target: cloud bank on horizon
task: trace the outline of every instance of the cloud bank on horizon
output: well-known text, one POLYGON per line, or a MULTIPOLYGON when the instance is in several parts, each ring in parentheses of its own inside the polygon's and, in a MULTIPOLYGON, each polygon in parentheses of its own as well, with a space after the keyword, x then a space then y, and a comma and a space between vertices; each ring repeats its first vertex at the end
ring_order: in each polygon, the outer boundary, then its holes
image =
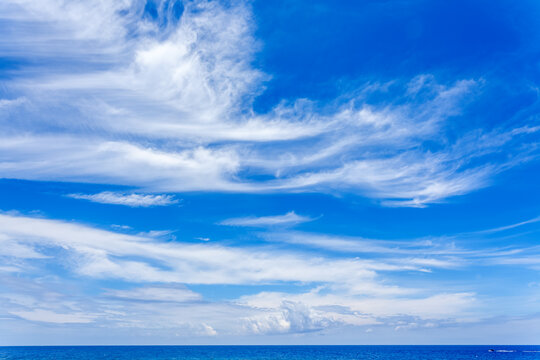
POLYGON ((359 337, 342 338, 343 330, 372 342, 383 342, 398 330, 410 342, 434 329, 432 341, 460 342, 455 327, 499 329, 513 322, 540 327, 537 311, 539 288, 533 280, 538 273, 538 165, 540 132, 538 91, 539 29, 534 20, 540 9, 532 0, 506 7, 500 2, 429 4, 425 1, 343 4, 320 1, 289 4, 283 2, 139 0, 105 1, 48 1, 4 0, 0 5, 0 117, 0 178, 4 203, 0 203, 1 317, 7 319, 0 332, 17 327, 7 341, 24 344, 27 329, 49 334, 45 341, 52 342, 71 326, 81 326, 81 338, 69 337, 68 342, 126 342, 130 330, 153 341, 184 342, 193 335, 205 342, 281 342, 287 334, 319 334, 330 342, 353 341, 359 337), (501 278, 508 268, 528 284, 516 294, 527 300, 511 315, 503 311, 515 295, 508 289, 499 294, 480 280, 501 278), (113 329, 112 341, 96 336, 95 329, 113 329), (517 185, 503 185, 515 175, 517 185), (446 224, 464 224, 452 230, 446 224), (471 223, 477 216, 483 224, 471 223))

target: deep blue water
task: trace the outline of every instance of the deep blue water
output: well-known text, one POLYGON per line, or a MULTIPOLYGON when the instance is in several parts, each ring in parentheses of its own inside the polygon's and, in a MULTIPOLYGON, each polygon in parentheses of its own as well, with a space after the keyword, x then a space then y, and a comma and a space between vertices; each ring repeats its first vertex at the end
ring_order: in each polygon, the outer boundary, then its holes
POLYGON ((0 360, 11 359, 23 360, 28 359, 71 359, 75 360, 98 359, 133 359, 137 360, 148 359, 187 359, 191 360, 208 359, 230 360, 273 359, 313 360, 324 359, 340 360, 359 359, 378 359, 413 360, 426 359, 434 360, 445 359, 474 359, 478 360, 489 359, 503 360, 508 359, 540 359, 540 346, 502 346, 497 346, 58 346, 36 347, 0 347, 0 360), (488 350, 495 349, 494 353, 488 350))

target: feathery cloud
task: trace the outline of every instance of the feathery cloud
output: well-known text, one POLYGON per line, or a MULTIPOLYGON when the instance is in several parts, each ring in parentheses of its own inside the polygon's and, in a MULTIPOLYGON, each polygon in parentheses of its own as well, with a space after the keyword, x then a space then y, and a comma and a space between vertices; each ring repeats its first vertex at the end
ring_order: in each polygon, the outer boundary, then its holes
POLYGON ((176 204, 180 202, 171 195, 138 194, 129 194, 107 191, 95 194, 69 194, 66 196, 76 199, 81 199, 99 203, 123 205, 133 207, 167 206, 168 205, 176 204))
POLYGON ((259 45, 253 34, 255 26, 249 5, 239 2, 227 5, 216 2, 195 1, 184 4, 181 12, 172 2, 158 3, 155 16, 145 14, 143 3, 128 0, 112 4, 96 1, 44 1, 38 8, 31 1, 9 0, 0 5, 3 21, 9 21, 14 35, 0 41, 0 53, 43 59, 41 72, 25 67, 8 80, 10 88, 17 89, 17 100, 1 100, 0 124, 8 135, 0 138, 0 176, 36 180, 78 181, 132 186, 146 192, 217 191, 253 193, 282 192, 352 192, 375 199, 385 206, 421 207, 488 186, 494 175, 539 156, 533 146, 527 151, 512 149, 515 142, 528 143, 538 127, 504 128, 487 131, 480 129, 452 136, 447 135, 449 119, 461 115, 469 102, 481 95, 482 79, 464 79, 440 85, 432 75, 422 74, 410 80, 402 79, 386 85, 369 84, 328 104, 302 99, 280 103, 265 113, 257 113, 251 105, 270 77, 251 64, 259 45), (382 103, 370 102, 367 95, 390 89, 396 98, 382 103), (497 157, 501 147, 506 146, 510 157, 497 157))
POLYGON ((314 219, 306 216, 297 215, 293 210, 283 215, 268 216, 256 217, 247 217, 233 218, 224 220, 219 223, 221 225, 235 226, 258 227, 286 226, 289 226, 311 221, 314 219))

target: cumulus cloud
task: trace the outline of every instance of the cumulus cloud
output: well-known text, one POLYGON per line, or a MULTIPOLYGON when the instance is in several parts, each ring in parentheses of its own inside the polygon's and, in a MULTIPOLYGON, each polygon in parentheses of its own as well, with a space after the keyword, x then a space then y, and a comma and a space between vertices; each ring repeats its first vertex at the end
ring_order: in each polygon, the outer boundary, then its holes
POLYGON ((133 207, 167 206, 168 205, 177 204, 178 200, 173 197, 175 196, 167 195, 141 194, 129 194, 113 192, 107 192, 109 191, 95 194, 70 194, 66 196, 77 199, 89 200, 89 201, 106 204, 112 204, 123 205, 133 207))
POLYGON ((334 322, 328 317, 318 315, 309 307, 301 303, 297 303, 290 301, 283 301, 280 306, 274 309, 273 314, 263 314, 256 317, 249 318, 245 320, 245 326, 248 331, 257 334, 295 333, 311 332, 325 329, 332 326, 334 322))
MULTIPOLYGON (((240 298, 239 302, 259 309, 281 309, 282 304, 304 304, 294 308, 299 315, 300 319, 306 318, 306 314, 313 312, 313 316, 322 315, 329 321, 361 325, 368 325, 376 323, 379 319, 402 315, 416 316, 422 319, 447 319, 459 314, 464 317, 474 317, 472 310, 476 302, 475 293, 460 293, 440 294, 419 298, 401 298, 383 297, 361 298, 344 292, 329 294, 321 294, 318 289, 306 293, 292 294, 273 292, 265 292, 240 298)), ((309 324, 309 320, 303 322, 309 324)))

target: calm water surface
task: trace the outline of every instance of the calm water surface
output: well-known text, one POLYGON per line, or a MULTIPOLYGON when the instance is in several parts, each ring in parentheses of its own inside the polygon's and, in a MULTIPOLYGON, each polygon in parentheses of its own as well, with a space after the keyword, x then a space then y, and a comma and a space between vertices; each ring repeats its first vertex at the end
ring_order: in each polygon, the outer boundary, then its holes
POLYGON ((0 360, 15 359, 21 360, 32 359, 71 359, 76 360, 99 359, 129 359, 140 360, 153 359, 157 360, 166 359, 177 359, 200 360, 204 359, 229 360, 264 360, 268 359, 315 360, 376 359, 413 360, 428 359, 432 360, 447 359, 503 360, 518 359, 540 359, 540 346, 502 346, 497 346, 90 346, 58 347, 54 346, 46 347, 0 347, 0 360), (496 350, 491 353, 489 349, 496 350))

